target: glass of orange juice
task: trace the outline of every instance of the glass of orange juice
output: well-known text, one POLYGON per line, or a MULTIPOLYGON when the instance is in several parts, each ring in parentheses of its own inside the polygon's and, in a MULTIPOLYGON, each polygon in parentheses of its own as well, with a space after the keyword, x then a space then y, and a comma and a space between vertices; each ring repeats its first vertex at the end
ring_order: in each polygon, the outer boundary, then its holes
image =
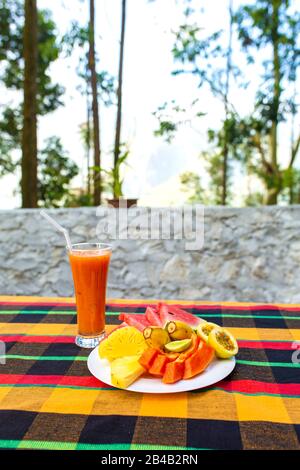
POLYGON ((69 253, 69 257, 74 283, 76 302, 78 332, 75 342, 78 346, 85 348, 93 348, 99 344, 105 333, 105 317, 106 295, 107 279, 111 253, 111 246, 106 244, 98 243, 81 243, 77 244, 73 244, 69 253))

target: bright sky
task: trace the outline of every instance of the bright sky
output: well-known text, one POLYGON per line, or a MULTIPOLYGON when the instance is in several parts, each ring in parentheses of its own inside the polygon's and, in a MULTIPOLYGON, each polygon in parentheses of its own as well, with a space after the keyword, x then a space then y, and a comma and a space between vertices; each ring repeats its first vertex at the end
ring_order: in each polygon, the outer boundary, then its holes
MULTIPOLYGON (((183 18, 183 1, 159 0, 152 2, 145 0, 128 0, 125 48, 122 136, 122 140, 129 143, 131 154, 125 174, 124 192, 126 197, 140 197, 140 203, 153 205, 182 204, 187 196, 180 191, 179 176, 183 171, 195 171, 204 177, 203 164, 198 157, 200 152, 206 148, 206 132, 209 127, 217 127, 222 117, 222 107, 218 101, 211 96, 205 88, 199 91, 195 79, 186 75, 172 78, 171 73, 175 68, 171 52, 174 39, 172 31, 176 31, 183 18), (193 129, 188 126, 181 128, 172 144, 168 144, 153 135, 153 131, 157 128, 157 122, 152 113, 162 104, 175 98, 181 106, 187 105, 197 97, 199 98, 200 108, 208 114, 200 121, 197 129, 193 129)), ((84 163, 84 151, 79 135, 79 127, 86 119, 85 99, 77 89, 79 82, 75 70, 79 56, 68 59, 58 59, 52 69, 53 80, 65 85, 64 107, 39 120, 39 144, 45 138, 52 135, 60 136, 70 156, 81 167, 84 163)), ((97 50, 100 61, 98 67, 116 76, 118 62, 120 26, 120 12, 121 0, 96 0, 96 30, 97 50)), ((71 0, 38 0, 38 8, 50 8, 60 33, 64 33, 70 25, 71 20, 77 19, 84 24, 88 16, 87 1, 71 0)), ((115 123, 115 107, 105 108, 100 109, 101 131, 104 165, 109 169, 112 159, 111 149, 113 144, 115 123)), ((199 5, 205 7, 205 26, 208 33, 227 26, 227 0, 204 0, 199 5)), ((13 194, 16 188, 16 177, 9 176, 2 180, 0 187, 0 208, 17 207, 20 203, 19 196, 13 194)), ((251 83, 247 91, 241 90, 232 98, 246 114, 251 108, 255 89, 257 89, 259 69, 254 67, 250 79, 251 83)), ((288 142, 287 129, 281 129, 282 145, 285 149, 288 142)), ((238 196, 242 192, 243 182, 238 177, 234 187, 238 196)), ((73 184, 80 186, 82 181, 78 178, 73 184)), ((235 0, 233 5, 238 6, 243 1, 235 0)), ((300 4, 300 0, 294 0, 295 5, 300 4)))

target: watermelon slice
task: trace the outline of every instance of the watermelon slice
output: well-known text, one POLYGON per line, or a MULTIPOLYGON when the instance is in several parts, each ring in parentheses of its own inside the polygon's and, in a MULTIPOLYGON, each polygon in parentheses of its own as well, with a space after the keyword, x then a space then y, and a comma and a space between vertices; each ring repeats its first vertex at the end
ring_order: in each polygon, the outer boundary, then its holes
POLYGON ((160 303, 159 306, 159 312, 163 325, 168 321, 176 320, 181 321, 189 325, 194 328, 204 321, 203 320, 189 313, 175 305, 168 305, 160 303))
POLYGON ((163 326, 169 321, 173 320, 173 316, 172 318, 169 314, 168 307, 167 305, 160 302, 158 305, 158 310, 161 322, 163 326))
POLYGON ((146 310, 145 315, 147 319, 152 326, 157 326, 161 327, 162 326, 162 322, 160 318, 159 314, 156 308, 155 308, 148 306, 146 310))
POLYGON ((119 315, 119 319, 127 324, 127 325, 132 326, 136 328, 141 331, 143 331, 145 327, 151 326, 145 315, 139 314, 132 314, 122 313, 119 315))

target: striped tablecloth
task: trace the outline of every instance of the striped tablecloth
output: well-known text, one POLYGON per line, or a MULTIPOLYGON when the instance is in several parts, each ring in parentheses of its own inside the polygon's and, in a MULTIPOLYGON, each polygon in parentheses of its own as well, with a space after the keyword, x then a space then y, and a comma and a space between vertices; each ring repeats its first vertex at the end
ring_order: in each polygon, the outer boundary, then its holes
MULTIPOLYGON (((300 449, 300 351, 294 341, 300 340, 300 306, 221 303, 174 302, 191 312, 229 328, 238 339, 240 348, 236 368, 229 378, 208 388, 186 393, 165 395, 137 394, 111 388, 93 378, 88 371, 86 362, 89 351, 79 349, 74 343, 76 328, 74 299, 19 297, 0 297, 0 336, 2 351, 0 370, 0 448, 61 449, 257 449, 300 449), (7 353, 4 362, 4 345, 7 353)), ((108 331, 118 322, 118 311, 143 313, 150 301, 111 300, 107 306, 108 331)))

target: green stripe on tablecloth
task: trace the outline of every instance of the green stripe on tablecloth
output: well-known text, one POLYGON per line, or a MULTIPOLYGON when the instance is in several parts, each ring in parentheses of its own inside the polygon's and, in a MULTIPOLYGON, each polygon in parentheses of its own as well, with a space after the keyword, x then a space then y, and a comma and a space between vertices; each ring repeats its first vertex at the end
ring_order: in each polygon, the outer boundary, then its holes
POLYGON ((265 362, 253 361, 241 360, 237 359, 236 362, 239 364, 255 366, 261 366, 280 367, 293 367, 300 368, 300 363, 296 363, 288 362, 290 363, 280 362, 265 362))
POLYGON ((5 449, 30 449, 53 450, 210 450, 212 449, 191 447, 173 446, 154 445, 142 444, 118 443, 114 444, 100 444, 80 443, 72 442, 50 441, 22 440, 0 440, 0 448, 5 449))
POLYGON ((65 360, 70 361, 87 361, 88 357, 82 356, 27 356, 7 354, 8 355, 0 355, 0 360, 3 359, 10 359, 31 360, 36 360, 34 361, 40 360, 53 361, 51 360, 61 361, 65 360))
MULTIPOLYGON (((200 312, 193 315, 204 318, 218 317, 221 318, 250 318, 273 319, 300 320, 300 316, 268 315, 262 315, 254 313, 252 314, 239 314, 241 313, 234 314, 218 313, 208 314, 200 312)), ((0 311, 0 315, 20 314, 23 315, 60 315, 70 315, 72 316, 76 314, 76 310, 4 310, 0 311)), ((122 312, 116 312, 110 311, 105 313, 108 316, 118 316, 122 312)))
MULTIPOLYGON (((11 359, 30 360, 53 361, 51 360, 61 361, 65 360, 70 361, 87 361, 88 357, 82 356, 33 356, 11 355, 0 355, 0 359, 11 359)), ((291 367, 300 368, 300 363, 296 363, 274 362, 263 362, 253 361, 241 360, 237 359, 236 362, 243 365, 261 366, 266 367, 291 367)))

